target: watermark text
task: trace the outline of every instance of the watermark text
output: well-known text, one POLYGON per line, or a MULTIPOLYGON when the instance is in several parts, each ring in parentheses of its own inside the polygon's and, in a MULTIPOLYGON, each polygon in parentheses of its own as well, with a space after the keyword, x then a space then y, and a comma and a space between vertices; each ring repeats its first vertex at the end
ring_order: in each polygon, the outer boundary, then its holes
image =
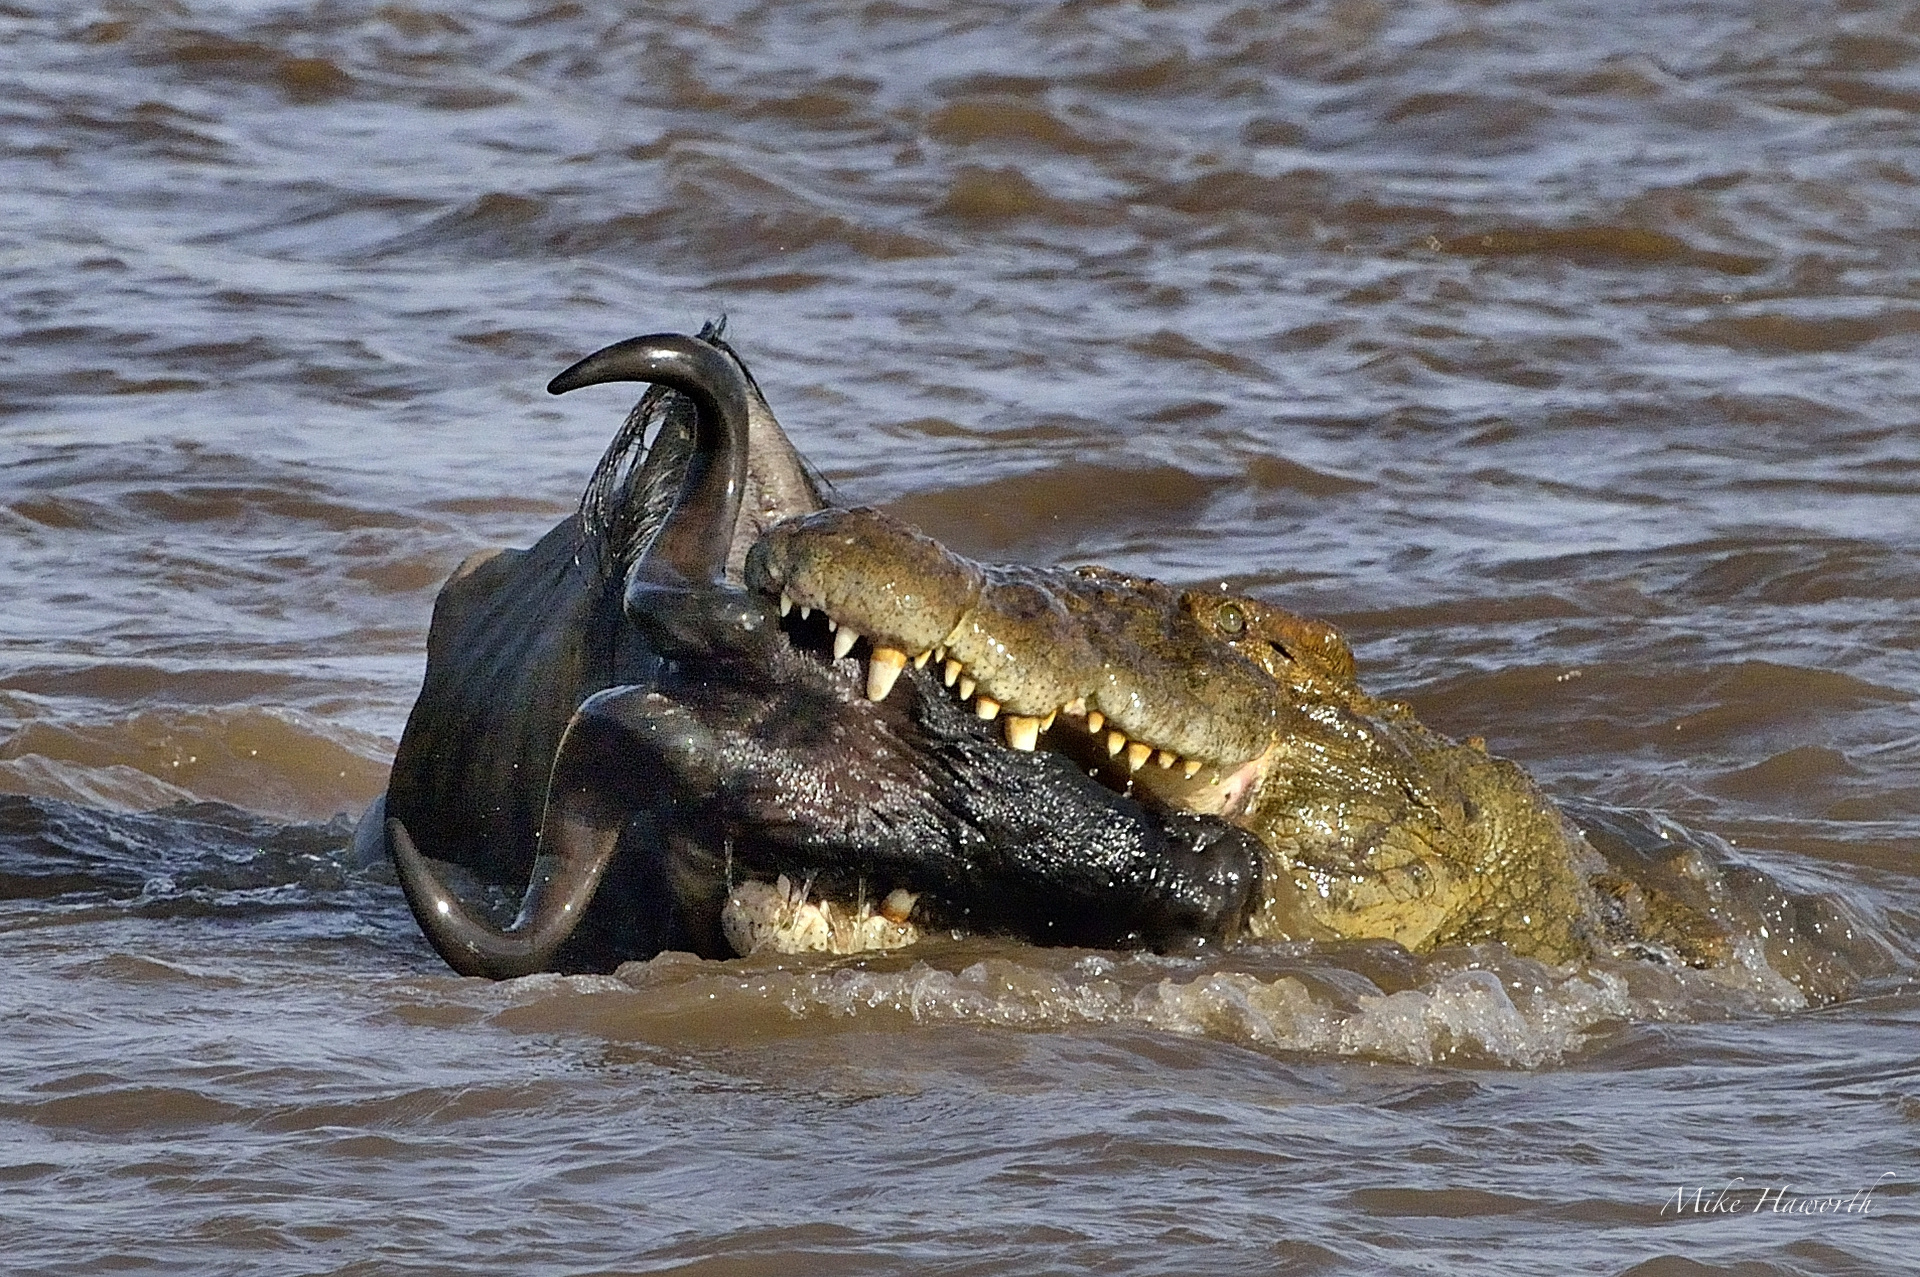
POLYGON ((1749 1185, 1743 1177, 1735 1177, 1725 1185, 1701 1186, 1677 1186, 1663 1201, 1659 1214, 1679 1216, 1790 1215, 1811 1216, 1865 1216, 1873 1213, 1875 1192, 1895 1175, 1891 1171, 1882 1173, 1874 1183, 1848 1192, 1819 1193, 1805 1192, 1791 1184, 1749 1185))

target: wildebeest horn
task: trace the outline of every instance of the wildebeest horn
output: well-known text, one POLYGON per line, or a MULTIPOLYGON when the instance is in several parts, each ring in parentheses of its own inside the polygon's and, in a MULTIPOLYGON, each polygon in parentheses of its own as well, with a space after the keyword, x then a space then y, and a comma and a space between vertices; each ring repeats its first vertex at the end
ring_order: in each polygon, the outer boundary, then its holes
POLYGON ((386 821, 390 851, 409 904, 433 947, 460 974, 506 979, 552 969, 554 956, 576 929, 613 855, 626 820, 625 808, 603 780, 608 749, 597 718, 576 713, 561 740, 551 777, 536 858, 517 918, 504 932, 474 914, 438 880, 399 819, 386 821))
MULTIPOLYGON (((679 629, 690 635, 723 614, 735 629, 753 626, 751 613, 736 614, 751 597, 722 583, 747 471, 749 390, 745 374, 730 356, 704 341, 674 333, 632 338, 601 349, 561 372, 547 387, 554 394, 613 381, 657 382, 689 397, 695 408, 694 438, 677 500, 625 581, 628 613, 671 599, 686 600, 679 629)), ((386 821, 389 849, 405 894, 425 934, 442 957, 460 974, 505 979, 550 969, 561 946, 573 935, 612 858, 626 822, 626 809, 603 769, 610 746, 595 715, 574 714, 552 761, 536 861, 518 917, 505 931, 474 914, 440 882, 399 819, 386 821)), ((614 697, 637 689, 614 688, 599 698, 614 697)))
POLYGON ((658 383, 686 395, 696 407, 695 441, 675 507, 636 567, 637 577, 654 586, 687 588, 711 584, 722 575, 746 479, 748 451, 748 382, 735 360, 707 342, 674 333, 626 339, 590 354, 555 377, 546 389, 556 395, 587 386, 620 381, 658 383))
POLYGON ((404 893, 427 938, 448 964, 460 974, 504 980, 551 969, 558 949, 571 937, 593 896, 616 848, 625 817, 592 791, 575 791, 563 796, 550 796, 542 830, 543 853, 536 859, 518 917, 504 932, 471 913, 428 866, 399 819, 386 821, 389 846, 404 893))

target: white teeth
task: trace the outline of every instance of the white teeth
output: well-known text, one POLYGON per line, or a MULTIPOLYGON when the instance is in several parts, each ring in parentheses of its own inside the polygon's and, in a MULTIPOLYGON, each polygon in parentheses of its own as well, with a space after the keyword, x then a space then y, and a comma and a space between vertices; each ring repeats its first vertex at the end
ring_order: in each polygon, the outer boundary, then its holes
POLYGON ((1111 757, 1116 755, 1128 744, 1125 735, 1118 730, 1108 731, 1106 742, 1107 753, 1111 757))
POLYGON ((876 702, 884 700, 891 691, 907 660, 905 654, 895 649, 883 647, 874 647, 869 664, 866 693, 869 700, 876 702))
POLYGON ((1004 720, 1003 726, 1008 744, 1017 751, 1031 752, 1035 750, 1041 725, 1040 720, 1035 718, 1009 714, 1004 720))
POLYGON ((1170 768, 1177 759, 1177 755, 1168 750, 1160 750, 1155 755, 1155 764, 1162 769, 1170 768))
POLYGON ((943 681, 946 686, 953 687, 963 668, 962 664, 956 659, 946 659, 943 666, 943 681))
POLYGON ((1087 715, 1087 729, 1090 734, 1098 734, 1105 725, 1105 716, 1096 710, 1087 715))
POLYGON ((983 695, 976 701, 976 715, 983 720, 992 720, 1000 714, 1000 704, 991 698, 983 695))
POLYGON ((1187 779, 1192 779, 1202 767, 1202 761, 1195 759, 1190 759, 1185 764, 1183 770, 1184 777, 1187 779))
POLYGON ((1082 716, 1088 713, 1084 697, 1077 697, 1060 707, 1060 711, 1075 717, 1082 716))
POLYGON ((916 669, 924 669, 932 655, 931 649, 923 651, 913 658, 913 663, 916 669))
POLYGON ((977 685, 975 680, 968 676, 962 675, 959 679, 957 689, 959 697, 963 701, 971 699, 977 685))
POLYGON ((910 892, 903 888, 897 888, 890 892, 880 905, 879 912, 890 921, 899 924, 907 922, 917 901, 917 894, 910 892))
POLYGON ((1039 725, 1042 731, 1049 730, 1052 726, 1056 719, 1057 711, 1051 711, 1041 719, 1039 725))
POLYGON ((849 627, 837 629, 833 646, 833 655, 836 660, 844 658, 851 650, 861 636, 849 627))
POLYGON ((779 615, 783 617, 787 616, 791 612, 793 605, 793 601, 790 595, 784 591, 782 591, 779 598, 779 615))
POLYGON ((799 614, 802 620, 810 618, 812 611, 811 605, 799 605, 799 614))
POLYGON ((1151 747, 1141 742, 1134 742, 1127 747, 1127 763, 1130 771, 1138 771, 1145 763, 1149 755, 1153 752, 1151 747))
POLYGON ((947 651, 943 644, 932 649, 932 655, 934 660, 943 661, 946 659, 947 651))
POLYGON ((827 626, 830 632, 837 632, 839 627, 837 621, 830 617, 827 620, 827 626))

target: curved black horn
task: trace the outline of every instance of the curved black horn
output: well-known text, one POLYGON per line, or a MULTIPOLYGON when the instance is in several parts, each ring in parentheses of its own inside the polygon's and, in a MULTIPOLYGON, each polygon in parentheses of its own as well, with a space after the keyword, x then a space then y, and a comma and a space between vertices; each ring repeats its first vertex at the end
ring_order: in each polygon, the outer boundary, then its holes
POLYGON ((539 838, 540 847, 517 918, 505 931, 473 913, 439 880, 399 819, 386 820, 390 852, 408 902, 433 947, 460 974, 506 979, 552 969, 560 947, 573 935, 615 852, 629 809, 620 792, 627 777, 609 776, 609 765, 630 751, 618 736, 620 725, 605 707, 617 707, 639 689, 613 688, 591 697, 572 717, 556 751, 539 838))
POLYGON ((659 383, 685 395, 694 403, 696 420, 693 448, 674 510, 653 540, 637 569, 639 581, 656 586, 688 588, 711 584, 722 577, 747 475, 749 386, 745 374, 731 357, 707 342, 679 334, 657 334, 623 340, 588 355, 555 377, 546 389, 556 395, 587 386, 621 381, 659 383))

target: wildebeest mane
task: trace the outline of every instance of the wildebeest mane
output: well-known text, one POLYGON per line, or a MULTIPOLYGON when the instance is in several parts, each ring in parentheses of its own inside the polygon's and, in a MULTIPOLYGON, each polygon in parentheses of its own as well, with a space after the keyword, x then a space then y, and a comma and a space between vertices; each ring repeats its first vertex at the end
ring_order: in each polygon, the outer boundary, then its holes
POLYGON ((582 496, 578 512, 578 557, 604 578, 621 574, 644 553, 651 531, 659 529, 677 497, 691 445, 694 411, 690 400, 676 392, 657 386, 650 388, 630 412, 598 462, 582 496), (644 443, 649 432, 655 436, 651 449, 644 443))

